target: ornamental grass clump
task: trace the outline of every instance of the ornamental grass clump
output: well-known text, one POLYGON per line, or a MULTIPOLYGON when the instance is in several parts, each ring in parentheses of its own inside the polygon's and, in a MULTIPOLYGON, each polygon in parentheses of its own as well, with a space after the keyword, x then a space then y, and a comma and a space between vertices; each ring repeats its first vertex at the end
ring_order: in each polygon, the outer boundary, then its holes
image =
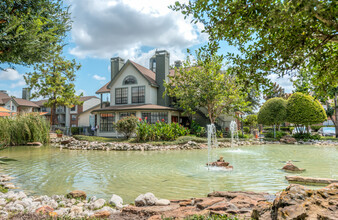
POLYGON ((40 142, 44 144, 49 142, 49 135, 50 125, 46 119, 37 114, 28 114, 24 115, 18 115, 15 117, 0 117, 0 145, 8 146, 13 145, 11 146, 18 145, 24 145, 30 142, 40 142))
POLYGON ((137 125, 136 131, 136 135, 137 141, 172 141, 177 139, 178 137, 187 135, 190 133, 189 129, 188 129, 177 123, 172 123, 168 124, 164 122, 164 120, 156 122, 155 124, 148 124, 146 119, 141 121, 141 118, 137 125))

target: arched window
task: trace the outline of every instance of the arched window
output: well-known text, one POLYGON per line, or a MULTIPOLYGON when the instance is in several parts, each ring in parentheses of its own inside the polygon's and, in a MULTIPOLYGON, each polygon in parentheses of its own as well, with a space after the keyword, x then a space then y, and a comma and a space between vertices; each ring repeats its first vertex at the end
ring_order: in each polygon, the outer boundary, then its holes
POLYGON ((124 79, 123 84, 124 85, 137 84, 137 81, 135 77, 133 76, 128 76, 124 79))

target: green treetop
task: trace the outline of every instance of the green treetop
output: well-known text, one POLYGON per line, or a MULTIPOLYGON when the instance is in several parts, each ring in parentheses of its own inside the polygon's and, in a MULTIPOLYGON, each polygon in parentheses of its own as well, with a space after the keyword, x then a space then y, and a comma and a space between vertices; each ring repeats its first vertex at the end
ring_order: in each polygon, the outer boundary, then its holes
POLYGON ((27 73, 24 77, 26 82, 29 87, 33 91, 32 98, 41 97, 48 98, 48 102, 44 105, 51 108, 51 123, 53 126, 56 122, 55 114, 57 106, 64 106, 71 107, 74 105, 81 104, 79 101, 80 96, 75 95, 75 87, 74 82, 76 77, 75 72, 79 69, 81 65, 76 64, 75 60, 70 61, 63 58, 60 54, 56 54, 51 62, 46 63, 36 64, 34 68, 34 72, 27 73))
POLYGON ((232 0, 219 1, 215 0, 206 1, 202 0, 197 0, 184 4, 176 3, 171 9, 180 11, 187 16, 191 14, 193 22, 200 22, 204 24, 204 31, 209 35, 210 47, 216 50, 219 42, 226 41, 231 45, 236 46, 241 55, 228 53, 228 56, 240 70, 240 76, 245 79, 259 83, 263 82, 261 78, 273 73, 282 76, 286 74, 297 75, 301 69, 310 75, 316 74, 312 82, 323 87, 338 87, 338 81, 337 67, 338 63, 338 22, 337 18, 338 10, 337 1, 325 0, 248 0, 244 1, 232 0))
POLYGON ((271 98, 263 104, 258 113, 257 118, 259 124, 270 125, 279 125, 285 122, 287 117, 287 113, 286 108, 287 102, 285 99, 281 98, 271 98))
POLYGON ((71 28, 70 19, 70 15, 67 8, 62 7, 62 0, 2 0, 0 3, 0 63, 28 65, 46 61, 54 52, 55 46, 61 42, 66 33, 71 28))
POLYGON ((295 124, 296 127, 305 126, 307 126, 324 122, 327 118, 325 111, 323 107, 318 100, 314 99, 312 96, 297 92, 292 95, 288 100, 287 105, 287 121, 291 123, 295 124))
POLYGON ((205 115, 210 119, 210 123, 214 123, 219 116, 224 113, 231 114, 238 110, 242 110, 248 103, 245 101, 246 95, 242 90, 242 85, 239 84, 236 77, 229 71, 221 71, 222 65, 222 59, 217 56, 208 56, 199 54, 197 59, 194 64, 189 59, 183 63, 183 67, 175 70, 175 74, 170 77, 170 82, 165 84, 167 94, 171 97, 175 97, 177 100, 177 105, 183 109, 187 113, 194 114, 197 109, 205 108, 209 114, 205 115))

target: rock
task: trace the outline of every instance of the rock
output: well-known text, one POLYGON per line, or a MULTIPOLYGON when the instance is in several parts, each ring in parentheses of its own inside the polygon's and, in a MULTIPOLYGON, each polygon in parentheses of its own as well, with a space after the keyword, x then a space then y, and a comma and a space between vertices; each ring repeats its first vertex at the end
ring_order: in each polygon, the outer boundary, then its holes
POLYGON ((145 193, 147 194, 142 194, 135 199, 135 205, 138 206, 151 206, 155 205, 156 201, 158 200, 154 195, 153 193, 145 193))
POLYGON ((27 196, 24 192, 20 191, 17 195, 17 198, 20 199, 26 198, 27 196))
POLYGON ((95 209, 98 209, 102 207, 103 207, 106 202, 104 199, 100 199, 96 200, 93 204, 93 208, 95 209))
POLYGON ((273 203, 272 210, 271 214, 273 219, 285 219, 289 220, 294 219, 338 219, 338 183, 333 183, 328 186, 318 190, 311 190, 303 186, 295 184, 292 184, 277 196, 273 203))
POLYGON ((52 207, 48 206, 43 206, 35 210, 35 213, 38 214, 49 214, 49 213, 54 211, 54 209, 52 207))
POLYGON ((115 206, 116 207, 120 209, 123 207, 123 200, 120 196, 113 194, 109 202, 110 204, 115 206))
POLYGON ((305 169, 299 168, 291 163, 287 163, 282 169, 288 171, 305 171, 305 169))
POLYGON ((108 211, 97 211, 99 212, 94 212, 96 213, 92 216, 95 218, 107 218, 112 214, 108 211))
POLYGON ((166 199, 160 199, 156 201, 155 205, 158 206, 165 206, 170 205, 170 201, 166 199))
POLYGON ((28 142, 27 145, 30 146, 42 146, 42 143, 38 142, 28 142))
POLYGON ((70 209, 70 213, 73 215, 78 215, 82 213, 83 211, 83 207, 76 206, 72 206, 70 209))
POLYGON ((60 142, 62 146, 63 145, 70 144, 72 141, 72 139, 67 139, 69 140, 64 140, 60 142))
POLYGON ((280 140, 280 142, 288 144, 293 144, 297 142, 297 140, 296 139, 292 137, 287 135, 288 136, 283 136, 280 140))
POLYGON ((55 212, 56 212, 58 216, 64 216, 68 214, 70 210, 70 208, 60 208, 59 210, 55 210, 55 212))
POLYGON ((67 197, 70 198, 80 199, 85 200, 86 198, 86 193, 84 191, 78 190, 74 190, 76 191, 73 191, 67 194, 67 197))

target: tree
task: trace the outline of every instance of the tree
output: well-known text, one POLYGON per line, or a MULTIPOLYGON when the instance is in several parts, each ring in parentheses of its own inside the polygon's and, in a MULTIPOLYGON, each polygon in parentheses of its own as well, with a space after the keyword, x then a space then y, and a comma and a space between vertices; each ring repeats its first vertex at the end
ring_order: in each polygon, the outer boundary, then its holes
POLYGON ((316 73, 312 79, 314 84, 325 88, 338 86, 338 76, 337 72, 338 60, 338 24, 337 19, 338 9, 336 1, 311 0, 287 0, 283 1, 277 0, 249 0, 245 1, 231 0, 219 1, 215 0, 207 1, 198 0, 183 4, 177 2, 171 8, 182 13, 187 16, 192 14, 192 22, 200 22, 204 24, 204 30, 209 36, 209 47, 214 50, 218 50, 219 41, 227 41, 230 45, 238 47, 239 54, 230 53, 226 54, 240 70, 239 73, 241 78, 261 84, 262 78, 276 72, 279 76, 290 75, 297 75, 302 69, 308 75, 316 73))
POLYGON ((222 60, 219 56, 213 55, 209 56, 200 52, 194 64, 188 59, 184 62, 183 66, 175 70, 175 74, 170 77, 170 82, 165 84, 166 90, 166 94, 177 99, 177 105, 183 109, 185 113, 194 114, 197 109, 203 108, 207 109, 208 114, 206 115, 209 119, 211 124, 215 123, 216 119, 222 114, 231 114, 246 107, 248 103, 245 101, 246 95, 242 90, 242 85, 238 84, 236 76, 232 75, 231 71, 221 71, 222 65, 222 60))
POLYGON ((80 96, 75 95, 75 86, 73 82, 75 81, 75 72, 80 69, 81 65, 76 64, 75 60, 71 61, 67 60, 58 53, 54 57, 51 62, 45 63, 36 64, 34 67, 34 72, 27 73, 24 77, 26 82, 29 87, 33 92, 31 98, 35 98, 39 97, 48 98, 48 100, 45 104, 46 107, 51 107, 51 123, 52 125, 56 124, 56 108, 59 106, 63 106, 72 107, 73 105, 77 105, 82 104, 79 100, 80 96))
POLYGON ((297 92, 292 95, 289 99, 287 103, 287 121, 294 124, 301 134, 302 133, 302 129, 298 129, 303 126, 309 127, 308 126, 310 125, 324 122, 327 118, 325 111, 323 107, 318 100, 314 99, 312 96, 297 92))
POLYGON ((115 124, 115 127, 118 132, 123 134, 128 140, 135 131, 137 126, 138 120, 138 118, 134 116, 129 116, 121 119, 115 124))
POLYGON ((280 87, 280 85, 275 82, 272 86, 272 89, 269 91, 267 93, 264 97, 265 101, 266 100, 276 97, 286 98, 286 94, 284 88, 280 87))
POLYGON ((258 123, 257 119, 257 115, 251 114, 253 115, 249 115, 245 118, 244 123, 245 125, 249 126, 250 130, 250 133, 252 133, 252 129, 256 127, 257 127, 258 123))
POLYGON ((259 124, 270 125, 278 126, 282 123, 286 121, 287 115, 286 107, 287 103, 286 99, 280 98, 271 98, 263 104, 259 111, 257 116, 257 120, 259 124))
POLYGON ((50 58, 50 55, 54 54, 55 46, 60 43, 65 36, 67 31, 71 29, 70 14, 67 8, 63 7, 62 0, 3 0, 0 4, 0 63, 4 63, 26 65, 30 65, 39 62, 43 62, 50 58))

